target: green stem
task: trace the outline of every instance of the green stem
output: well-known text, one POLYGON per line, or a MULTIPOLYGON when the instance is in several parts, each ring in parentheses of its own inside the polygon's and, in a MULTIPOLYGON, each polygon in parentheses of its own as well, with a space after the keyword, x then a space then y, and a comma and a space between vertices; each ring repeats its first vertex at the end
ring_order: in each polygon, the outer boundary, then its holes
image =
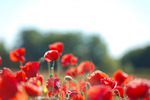
POLYGON ((24 63, 20 62, 20 66, 23 66, 23 64, 24 63))
POLYGON ((48 66, 48 77, 50 74, 50 62, 47 62, 48 66))
POLYGON ((57 62, 57 74, 60 74, 61 67, 60 66, 60 57, 58 57, 57 62))
POLYGON ((54 66, 55 62, 54 60, 51 68, 52 75, 54 78, 54 66))

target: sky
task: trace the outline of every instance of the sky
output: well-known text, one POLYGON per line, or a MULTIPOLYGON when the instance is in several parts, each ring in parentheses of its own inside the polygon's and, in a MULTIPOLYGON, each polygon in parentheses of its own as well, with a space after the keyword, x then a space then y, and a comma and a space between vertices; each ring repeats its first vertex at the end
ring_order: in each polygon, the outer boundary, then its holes
POLYGON ((0 0, 0 42, 4 40, 5 46, 9 49, 13 47, 13 44, 17 36, 23 29, 27 29, 32 28, 43 31, 57 30, 58 31, 80 31, 86 34, 96 33, 100 36, 104 38, 104 41, 107 45, 108 50, 110 55, 115 58, 119 58, 123 56, 127 52, 132 49, 146 46, 150 44, 150 0, 0 0))

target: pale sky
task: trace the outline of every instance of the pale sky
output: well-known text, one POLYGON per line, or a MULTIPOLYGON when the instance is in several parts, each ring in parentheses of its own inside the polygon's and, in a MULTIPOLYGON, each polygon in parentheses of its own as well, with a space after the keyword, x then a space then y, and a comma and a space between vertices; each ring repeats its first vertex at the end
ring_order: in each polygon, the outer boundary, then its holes
POLYGON ((61 31, 68 30, 73 31, 77 30, 82 31, 89 34, 93 32, 98 34, 103 37, 107 45, 109 53, 112 57, 117 58, 121 57, 127 51, 137 47, 142 47, 146 45, 150 45, 150 0, 0 0, 0 40, 5 42, 7 48, 11 48, 16 37, 22 29, 32 27, 42 31, 56 30, 61 31))

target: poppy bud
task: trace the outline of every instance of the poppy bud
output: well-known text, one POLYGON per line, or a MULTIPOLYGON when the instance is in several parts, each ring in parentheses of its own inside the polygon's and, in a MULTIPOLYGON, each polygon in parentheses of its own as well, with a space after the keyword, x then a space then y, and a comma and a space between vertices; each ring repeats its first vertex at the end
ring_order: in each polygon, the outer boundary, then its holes
POLYGON ((89 82, 86 82, 86 86, 88 90, 91 86, 89 82))
POLYGON ((63 78, 67 81, 71 81, 72 79, 72 77, 70 76, 66 76, 63 78))

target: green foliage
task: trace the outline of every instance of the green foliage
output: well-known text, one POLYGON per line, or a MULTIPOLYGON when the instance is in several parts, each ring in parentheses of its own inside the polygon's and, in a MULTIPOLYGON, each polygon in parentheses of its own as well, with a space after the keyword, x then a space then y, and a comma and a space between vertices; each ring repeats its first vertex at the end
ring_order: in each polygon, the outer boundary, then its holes
POLYGON ((134 67, 138 68, 142 68, 146 67, 144 68, 149 67, 150 69, 150 46, 146 46, 148 47, 132 50, 134 51, 131 51, 124 55, 122 59, 121 60, 122 65, 132 64, 134 67))
POLYGON ((13 67, 17 65, 17 64, 10 61, 9 54, 6 50, 3 43, 0 43, 0 55, 2 58, 2 65, 0 65, 0 66, 7 67, 13 67))

